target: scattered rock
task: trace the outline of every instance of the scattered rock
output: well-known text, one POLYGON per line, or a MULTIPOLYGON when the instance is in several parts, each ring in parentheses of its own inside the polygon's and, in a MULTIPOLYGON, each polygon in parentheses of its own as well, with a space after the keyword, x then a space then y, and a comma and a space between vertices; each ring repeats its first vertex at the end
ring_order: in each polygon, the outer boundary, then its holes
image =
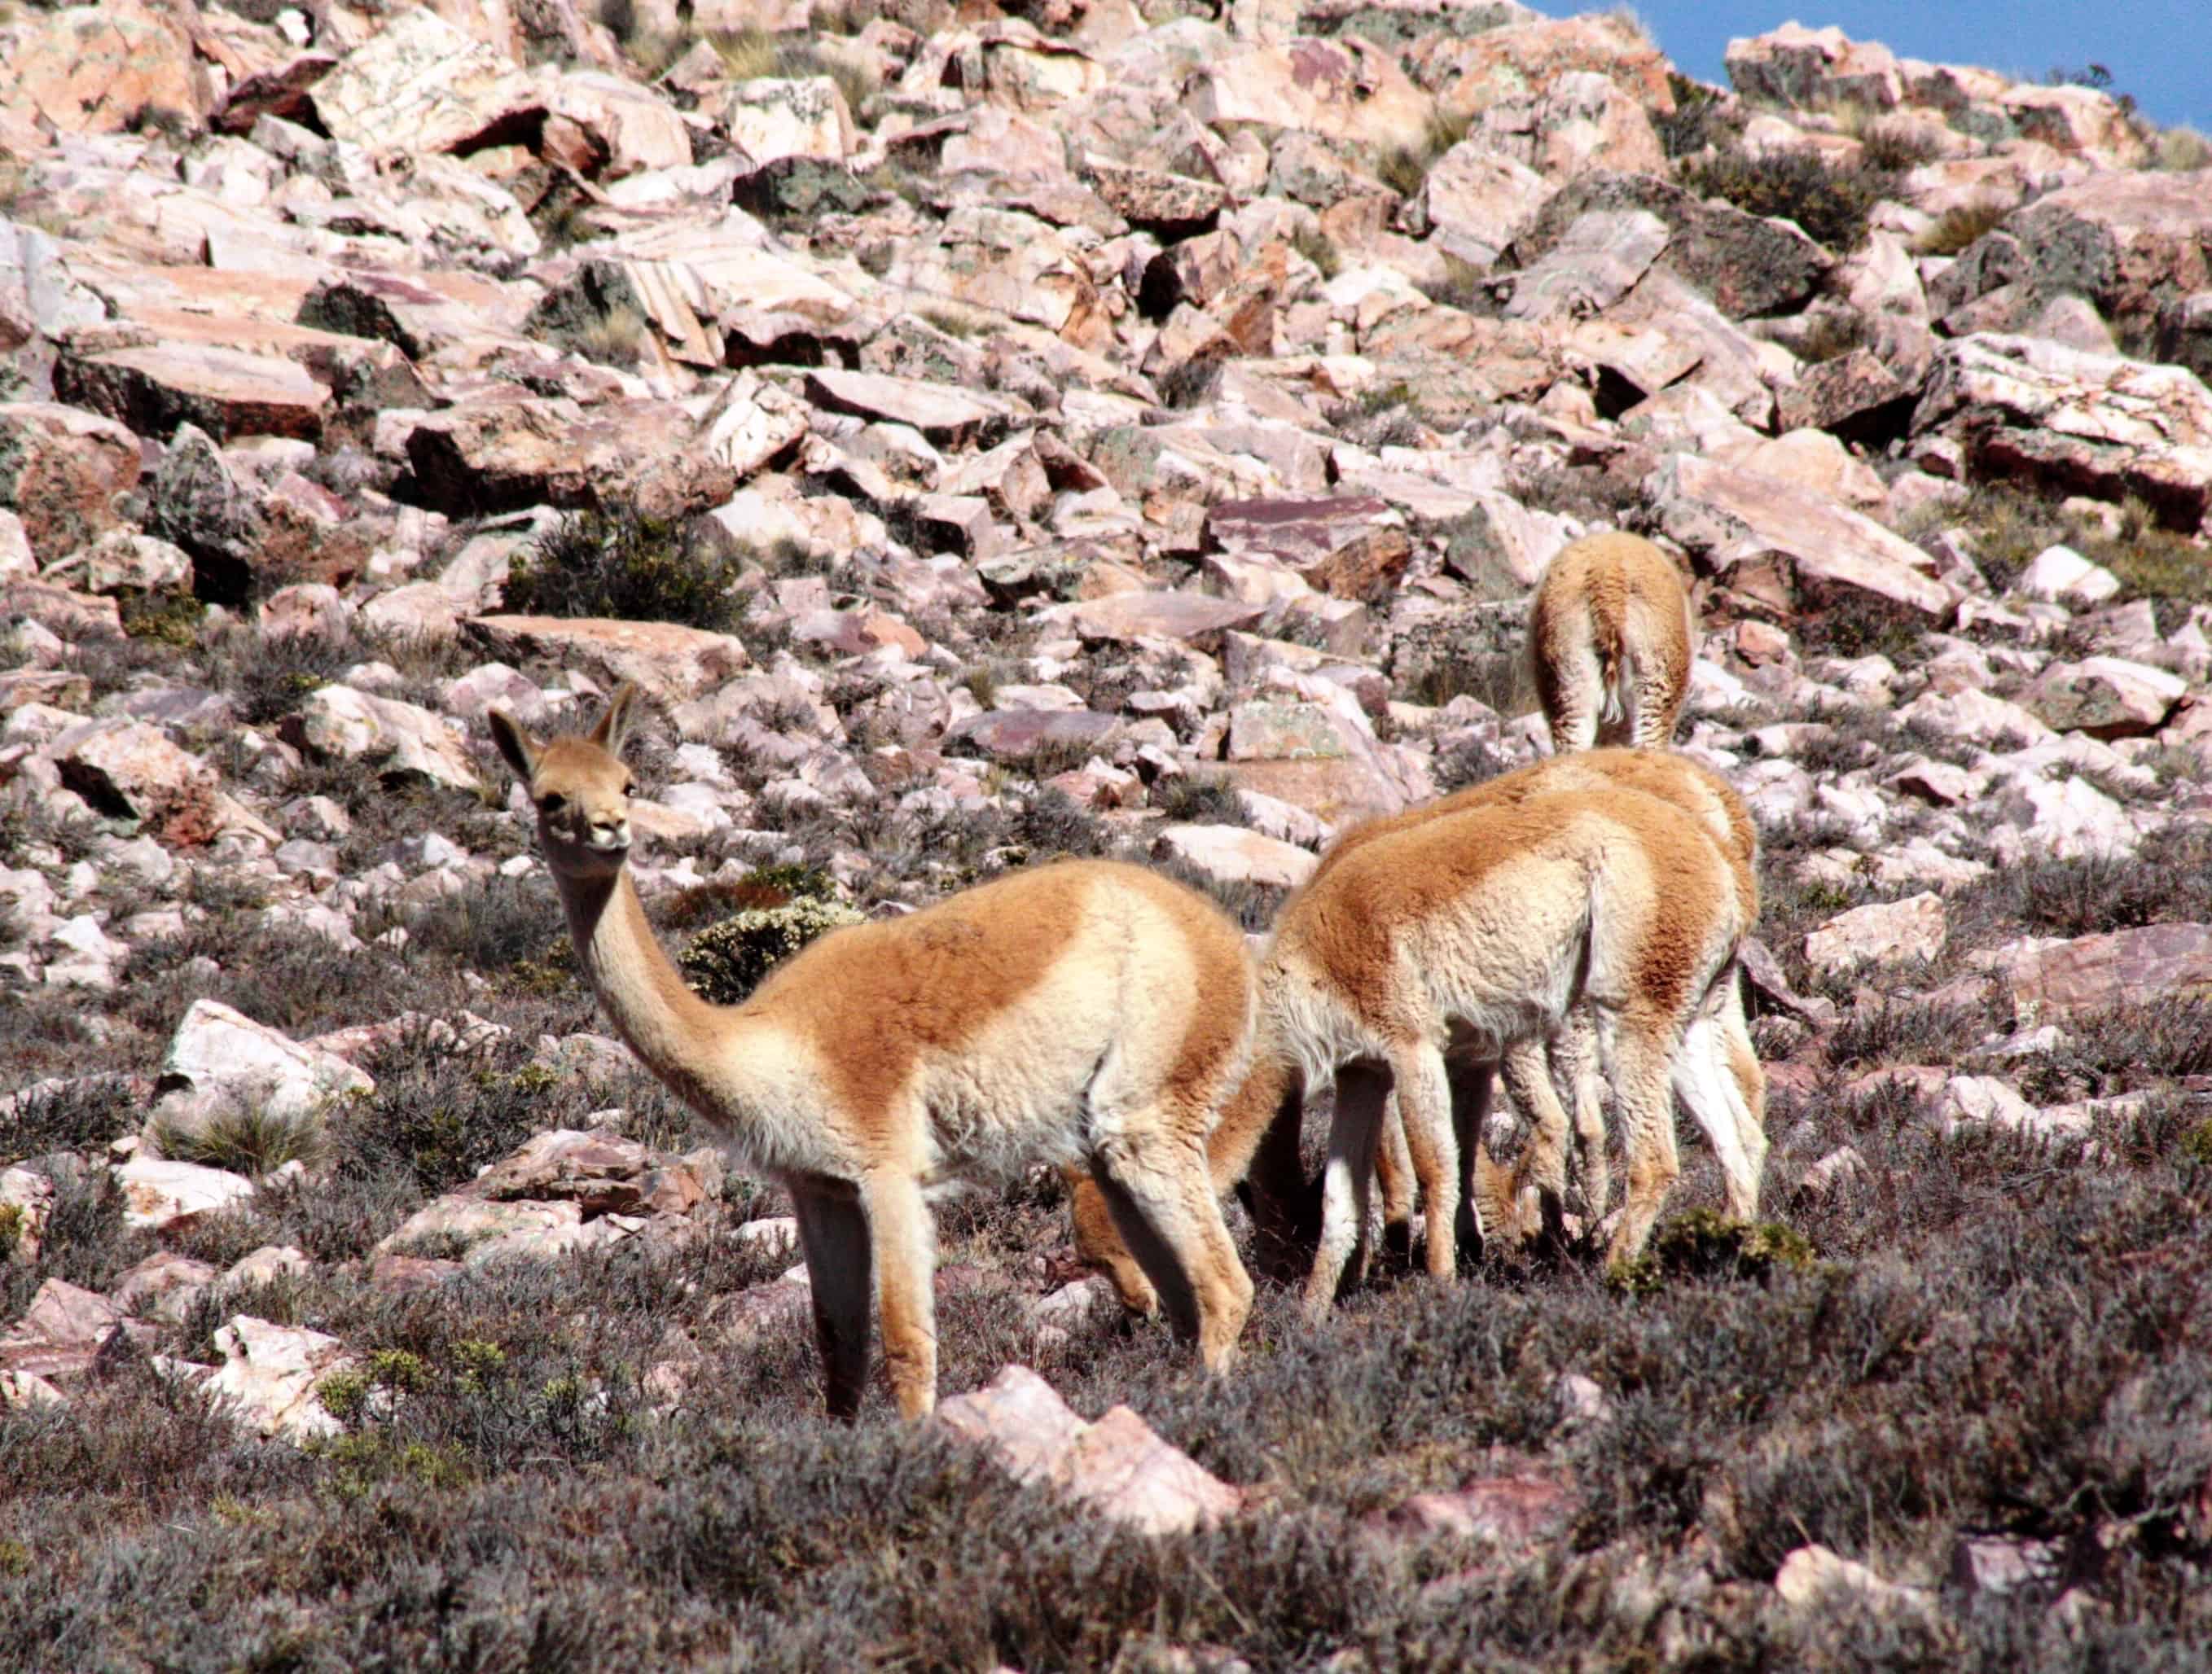
POLYGON ((935 1421, 951 1434, 986 1447, 1017 1481, 1048 1484, 1102 1516, 1149 1534, 1183 1533, 1236 1513, 1243 1496, 1159 1439, 1135 1412, 1117 1404, 1095 1423, 1085 1423, 1035 1372, 1009 1365, 979 1391, 941 1403, 935 1421))

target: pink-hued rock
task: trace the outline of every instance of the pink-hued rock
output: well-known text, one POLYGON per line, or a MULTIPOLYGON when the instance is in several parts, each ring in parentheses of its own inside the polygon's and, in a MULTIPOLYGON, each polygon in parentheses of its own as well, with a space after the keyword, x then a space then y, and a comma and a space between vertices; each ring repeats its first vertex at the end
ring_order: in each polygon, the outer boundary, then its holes
POLYGON ((0 403, 0 503, 18 515, 33 554, 42 564, 54 562, 118 524, 112 500, 137 484, 141 468, 140 444, 128 428, 110 419, 58 403, 0 403))
POLYGON ((1743 564, 1778 559, 1800 593, 1845 589, 1869 592, 1939 619, 1948 615, 1961 597, 1954 586, 1925 572, 1931 561, 1917 549, 1863 514, 1792 483, 1686 454, 1675 455, 1655 476, 1648 489, 1667 534, 1724 574, 1743 564))
POLYGON ((489 656, 514 665, 538 657, 580 669, 611 686, 628 679, 656 701, 673 706, 696 697, 745 670, 750 664, 743 643, 733 636, 669 623, 521 616, 491 616, 471 619, 464 630, 489 656))
POLYGON ((86 354, 65 353, 56 368, 56 391, 79 405, 121 422, 142 435, 165 440, 181 424, 193 424, 219 440, 249 435, 274 435, 315 441, 321 434, 331 392, 292 360, 208 343, 171 342, 86 354))
POLYGON ((307 1329, 279 1325, 241 1313, 215 1332, 215 1344, 225 1361, 203 1386, 229 1404, 235 1416, 264 1434, 299 1441, 339 1434, 343 1428, 321 1404, 316 1390, 324 1379, 354 1365, 340 1339, 307 1329))
POLYGON ((1941 897, 1931 891, 1891 903, 1881 903, 1853 909, 1830 919, 1807 936, 1805 950, 1808 962, 1823 972, 1847 971, 1863 964, 1882 964, 1906 959, 1931 961, 1939 955, 1946 941, 1948 919, 1941 897))
POLYGON ((1242 827, 1212 824, 1174 824, 1161 828, 1153 843, 1154 857, 1176 859, 1221 881, 1256 883, 1289 889, 1304 882, 1318 864, 1317 857, 1310 851, 1242 827))
POLYGON ((1620 15, 1595 14, 1564 19, 1543 19, 1460 37, 1440 31, 1413 45, 1406 56, 1417 82, 1436 93, 1441 107, 1450 116, 1471 116, 1504 102, 1544 97, 1566 76, 1593 71, 1612 82, 1645 110, 1665 114, 1674 110, 1665 58, 1639 29, 1620 15))
POLYGON ((198 845, 212 840, 220 828, 220 775, 203 761, 173 744, 161 728, 142 722, 102 722, 58 739, 53 755, 63 782, 109 816, 138 821, 154 835, 173 846, 198 845))
POLYGON ((100 1294, 51 1277, 40 1286, 25 1316, 0 1334, 0 1370, 62 1384, 88 1372, 109 1335, 122 1325, 123 1314, 100 1294))
POLYGON ((1331 39, 1302 37, 1282 42, 1260 42, 1234 49, 1221 58, 1200 64, 1184 91, 1184 107, 1197 122, 1225 129, 1233 124, 1255 124, 1274 129, 1293 129, 1354 144, 1387 147, 1423 134, 1434 106, 1429 96, 1408 80, 1391 53, 1359 37, 1347 34, 1331 39))
POLYGON ((1936 352, 1911 425, 1916 447, 1924 453, 1938 438, 1957 452, 1972 477, 2042 482, 2069 493, 2116 500, 2132 494, 2147 501, 2168 526, 2188 532, 2201 528, 2212 507, 2212 391, 2189 370, 2081 351, 2030 337, 1981 333, 1943 343, 1936 352))
POLYGON ((359 762, 386 779, 417 779, 444 786, 476 790, 480 783, 462 741, 438 714, 398 700, 379 697, 344 686, 329 684, 309 694, 287 730, 300 745, 324 760, 359 762))
POLYGON ((1370 1528, 1399 1538, 1444 1538, 1480 1542, 1508 1553, 1518 1553, 1559 1534, 1574 1513, 1574 1496, 1560 1482, 1525 1469, 1514 1474, 1473 1477, 1456 1490, 1417 1494, 1369 1519, 1370 1528))
POLYGON ((987 1447, 1017 1480, 1049 1485, 1102 1515, 1149 1534, 1182 1533, 1231 1514, 1243 1504, 1241 1491, 1218 1480, 1158 1437, 1139 1415, 1125 1406, 1115 1406, 1095 1423, 1085 1423, 1037 1374, 1021 1366, 1008 1366, 979 1391, 941 1403, 935 1421, 957 1437, 987 1447))
POLYGON ((2029 942, 1998 950, 1994 966, 2024 1025, 2076 1012, 2143 1004, 2160 998, 2185 999, 2212 995, 2212 925, 2170 922, 2059 942, 2029 942))
POLYGON ((1342 598, 1370 597, 1385 590, 1403 573, 1413 548, 1403 516, 1378 498, 1350 495, 1322 500, 1261 500, 1228 501, 1207 509, 1203 532, 1209 548, 1237 555, 1262 557, 1287 567, 1311 585, 1342 598))
POLYGON ((240 1203, 253 1194, 254 1182, 239 1174, 197 1164, 138 1155, 113 1170, 125 1195, 126 1224, 155 1231, 189 1222, 240 1203))
POLYGON ((111 1297, 115 1307, 125 1313, 136 1314, 152 1313, 172 1319, 179 1317, 191 1299, 218 1277, 213 1265, 174 1251, 157 1251, 129 1268, 117 1278, 111 1297))
POLYGON ((8 1246, 0 1254, 18 1265, 31 1265, 38 1260, 54 1196, 53 1184, 44 1175, 27 1168, 10 1167, 0 1169, 0 1243, 8 1246))
POLYGON ((0 112, 25 121, 43 119, 66 133, 109 134, 136 126, 149 110, 164 111, 197 124, 208 110, 207 83, 193 62, 192 42, 178 16, 127 0, 104 0, 102 3, 32 14, 32 20, 13 24, 4 86, 0 88, 0 112))
POLYGON ((1261 606, 1178 591, 1121 592, 1066 605, 1049 607, 1039 616, 1044 619, 1065 622, 1069 628, 1086 640, 1130 641, 1151 638, 1181 639, 1204 651, 1218 646, 1226 629, 1251 627, 1264 613, 1261 606))
POLYGON ((308 94, 325 128, 334 136, 377 153, 415 155, 457 150, 545 106, 544 97, 529 76, 459 30, 427 6, 405 10, 340 60, 336 69, 316 82, 308 94))

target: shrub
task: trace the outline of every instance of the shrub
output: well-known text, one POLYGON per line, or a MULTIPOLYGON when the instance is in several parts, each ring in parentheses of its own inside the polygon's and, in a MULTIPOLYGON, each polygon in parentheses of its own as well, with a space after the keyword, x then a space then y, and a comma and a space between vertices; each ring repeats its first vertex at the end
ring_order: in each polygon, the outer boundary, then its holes
POLYGON ((1992 199, 1978 199, 1944 211, 1915 241, 1914 247, 1918 254, 1938 257, 1958 255, 2003 222, 2011 211, 2008 206, 1992 199))
POLYGON ((1791 149, 1754 156, 1741 151, 1725 151, 1708 161, 1692 165, 1682 183, 1698 196, 1722 198, 1752 215, 1791 220, 1813 239, 1842 255, 1854 250, 1864 240, 1869 213, 1892 185, 1887 173, 1873 166, 1834 166, 1809 149, 1791 149))
POLYGON ((1178 823, 1205 823, 1249 826, 1249 814, 1233 785, 1224 778, 1209 773, 1186 773, 1158 784, 1151 793, 1151 806, 1178 823))
POLYGON ((742 569, 738 558, 702 551, 687 555, 674 525, 617 508, 565 513, 515 561, 504 590, 504 607, 518 613, 671 622, 711 630, 726 629, 737 610, 731 590, 742 569))
POLYGON ((812 895, 799 895, 781 906, 747 909, 698 933, 683 948, 677 962, 692 988, 712 1003, 736 1005, 750 995, 775 966, 832 930, 862 921, 862 914, 840 902, 812 895))
POLYGON ((2191 126, 2184 125, 2160 130, 2154 144, 2154 166, 2159 169, 2174 172, 2194 172, 2212 167, 2212 139, 2191 126))
POLYGON ((1467 116, 1451 117, 1440 111, 1432 111, 1419 141, 1391 148, 1377 161, 1376 175, 1383 185, 1401 197, 1409 197, 1420 190, 1434 161, 1465 137, 1468 124, 1467 116))
POLYGON ((188 1125, 165 1119, 156 1122, 153 1137, 161 1155, 258 1178, 294 1160, 313 1163, 324 1155, 326 1138, 322 1121, 314 1118, 277 1115, 264 1108, 240 1107, 214 1112, 205 1120, 188 1125))
POLYGON ((1876 169, 1893 173, 1903 173, 1936 161, 1942 155, 1941 145, 1916 124, 1894 121, 1877 121, 1869 125, 1862 136, 1863 161, 1876 169))
POLYGON ((1654 117, 1652 123, 1668 158, 1678 159, 1701 152, 1709 146, 1722 149, 1731 149, 1741 134, 1741 121, 1732 114, 1727 95, 1721 90, 1669 70, 1668 79, 1675 109, 1671 114, 1654 117))

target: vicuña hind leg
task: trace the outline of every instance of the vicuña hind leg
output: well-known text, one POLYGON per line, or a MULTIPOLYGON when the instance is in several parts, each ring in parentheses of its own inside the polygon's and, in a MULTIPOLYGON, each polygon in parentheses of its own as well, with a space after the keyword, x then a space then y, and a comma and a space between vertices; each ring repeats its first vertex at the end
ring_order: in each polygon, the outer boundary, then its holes
POLYGON ((871 1180, 862 1192, 874 1265, 888 1377, 902 1417, 912 1419, 928 1416, 935 1404, 937 1350, 933 1307, 933 1227, 919 1181, 902 1174, 871 1180))
POLYGON ((1759 1186, 1769 1147, 1765 1127, 1765 1079, 1745 1013, 1741 973, 1732 970, 1723 978, 1726 985, 1718 1016, 1721 1047, 1735 1094, 1732 1105, 1741 1126, 1741 1143, 1749 1165, 1751 1188, 1747 1219, 1755 1217, 1759 1186))
POLYGON ((1610 1173, 1595 1018, 1585 1004, 1571 1009, 1564 1028, 1553 1044, 1552 1062, 1555 1086, 1564 1086, 1572 1101, 1577 1163, 1589 1221, 1593 1225, 1607 1213, 1610 1197, 1610 1173))
POLYGON ((1163 1125, 1132 1121, 1121 1133, 1101 1140, 1093 1158, 1093 1173, 1123 1240, 1153 1286, 1178 1337, 1196 1343, 1202 1362, 1211 1372, 1224 1372, 1234 1358, 1237 1342, 1251 1305, 1253 1289, 1224 1222, 1201 1143, 1184 1140, 1163 1125))
POLYGON ((1376 1184, 1381 1201, 1384 1245, 1395 1256, 1410 1256, 1412 1240, 1412 1222, 1415 1208, 1415 1177, 1401 1119, 1398 1115, 1394 1097, 1384 1111, 1375 1160, 1376 1184))
POLYGON ((1624 1018, 1616 1033, 1613 1053, 1617 1113, 1627 1143, 1629 1181, 1626 1202, 1610 1246, 1609 1260, 1618 1265, 1641 1254, 1680 1169, 1676 1150, 1670 1085, 1673 1059, 1680 1042, 1672 1025, 1649 1019, 1624 1018))
POLYGON ((872 1252, 869 1222, 856 1194, 844 1182, 819 1180, 787 1180, 793 1197, 809 1277, 817 1341, 823 1358, 828 1410, 833 1417, 852 1417, 857 1414, 866 1386, 869 1361, 872 1252))
POLYGON ((1543 1234, 1556 1243, 1564 1240, 1564 1203, 1569 1120, 1553 1085, 1549 1059, 1544 1041, 1532 1037, 1513 1043, 1504 1051, 1499 1066, 1500 1077, 1531 1131, 1524 1157, 1528 1176, 1537 1188, 1543 1234))
POLYGON ((1488 1061, 1455 1055, 1446 1060, 1452 1119, 1462 1169, 1462 1195, 1455 1229, 1462 1259, 1480 1260, 1491 1234, 1508 1232, 1516 1222, 1510 1213, 1510 1184, 1499 1177, 1487 1150, 1485 1132, 1492 1100, 1494 1071, 1488 1061))
POLYGON ((1322 1175, 1322 1210, 1321 1232, 1305 1290, 1305 1312, 1316 1319, 1326 1317, 1335 1299, 1346 1265, 1365 1235, 1378 1131, 1391 1088, 1391 1075, 1380 1065, 1364 1059, 1344 1067, 1338 1072, 1328 1155, 1322 1175))

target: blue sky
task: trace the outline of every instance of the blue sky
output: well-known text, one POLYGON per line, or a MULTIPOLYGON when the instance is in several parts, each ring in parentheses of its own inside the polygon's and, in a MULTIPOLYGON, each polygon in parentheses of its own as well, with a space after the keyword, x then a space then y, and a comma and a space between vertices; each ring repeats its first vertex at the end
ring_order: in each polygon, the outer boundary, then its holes
MULTIPOLYGON (((1761 33, 1793 17, 1811 27, 1835 24, 1853 39, 1880 41, 1902 57, 1982 65, 2039 81, 2049 68, 2102 62, 2113 72, 2113 91, 2133 93, 2149 118, 2165 126, 2185 123, 2212 133, 2212 0, 1832 0, 1812 10, 1786 0, 1638 0, 1636 7, 1676 68, 1702 79, 1725 83, 1722 58, 1729 37, 1761 33)), ((1542 9, 1559 15, 1597 7, 1597 0, 1578 4, 1536 0, 1542 9)))

